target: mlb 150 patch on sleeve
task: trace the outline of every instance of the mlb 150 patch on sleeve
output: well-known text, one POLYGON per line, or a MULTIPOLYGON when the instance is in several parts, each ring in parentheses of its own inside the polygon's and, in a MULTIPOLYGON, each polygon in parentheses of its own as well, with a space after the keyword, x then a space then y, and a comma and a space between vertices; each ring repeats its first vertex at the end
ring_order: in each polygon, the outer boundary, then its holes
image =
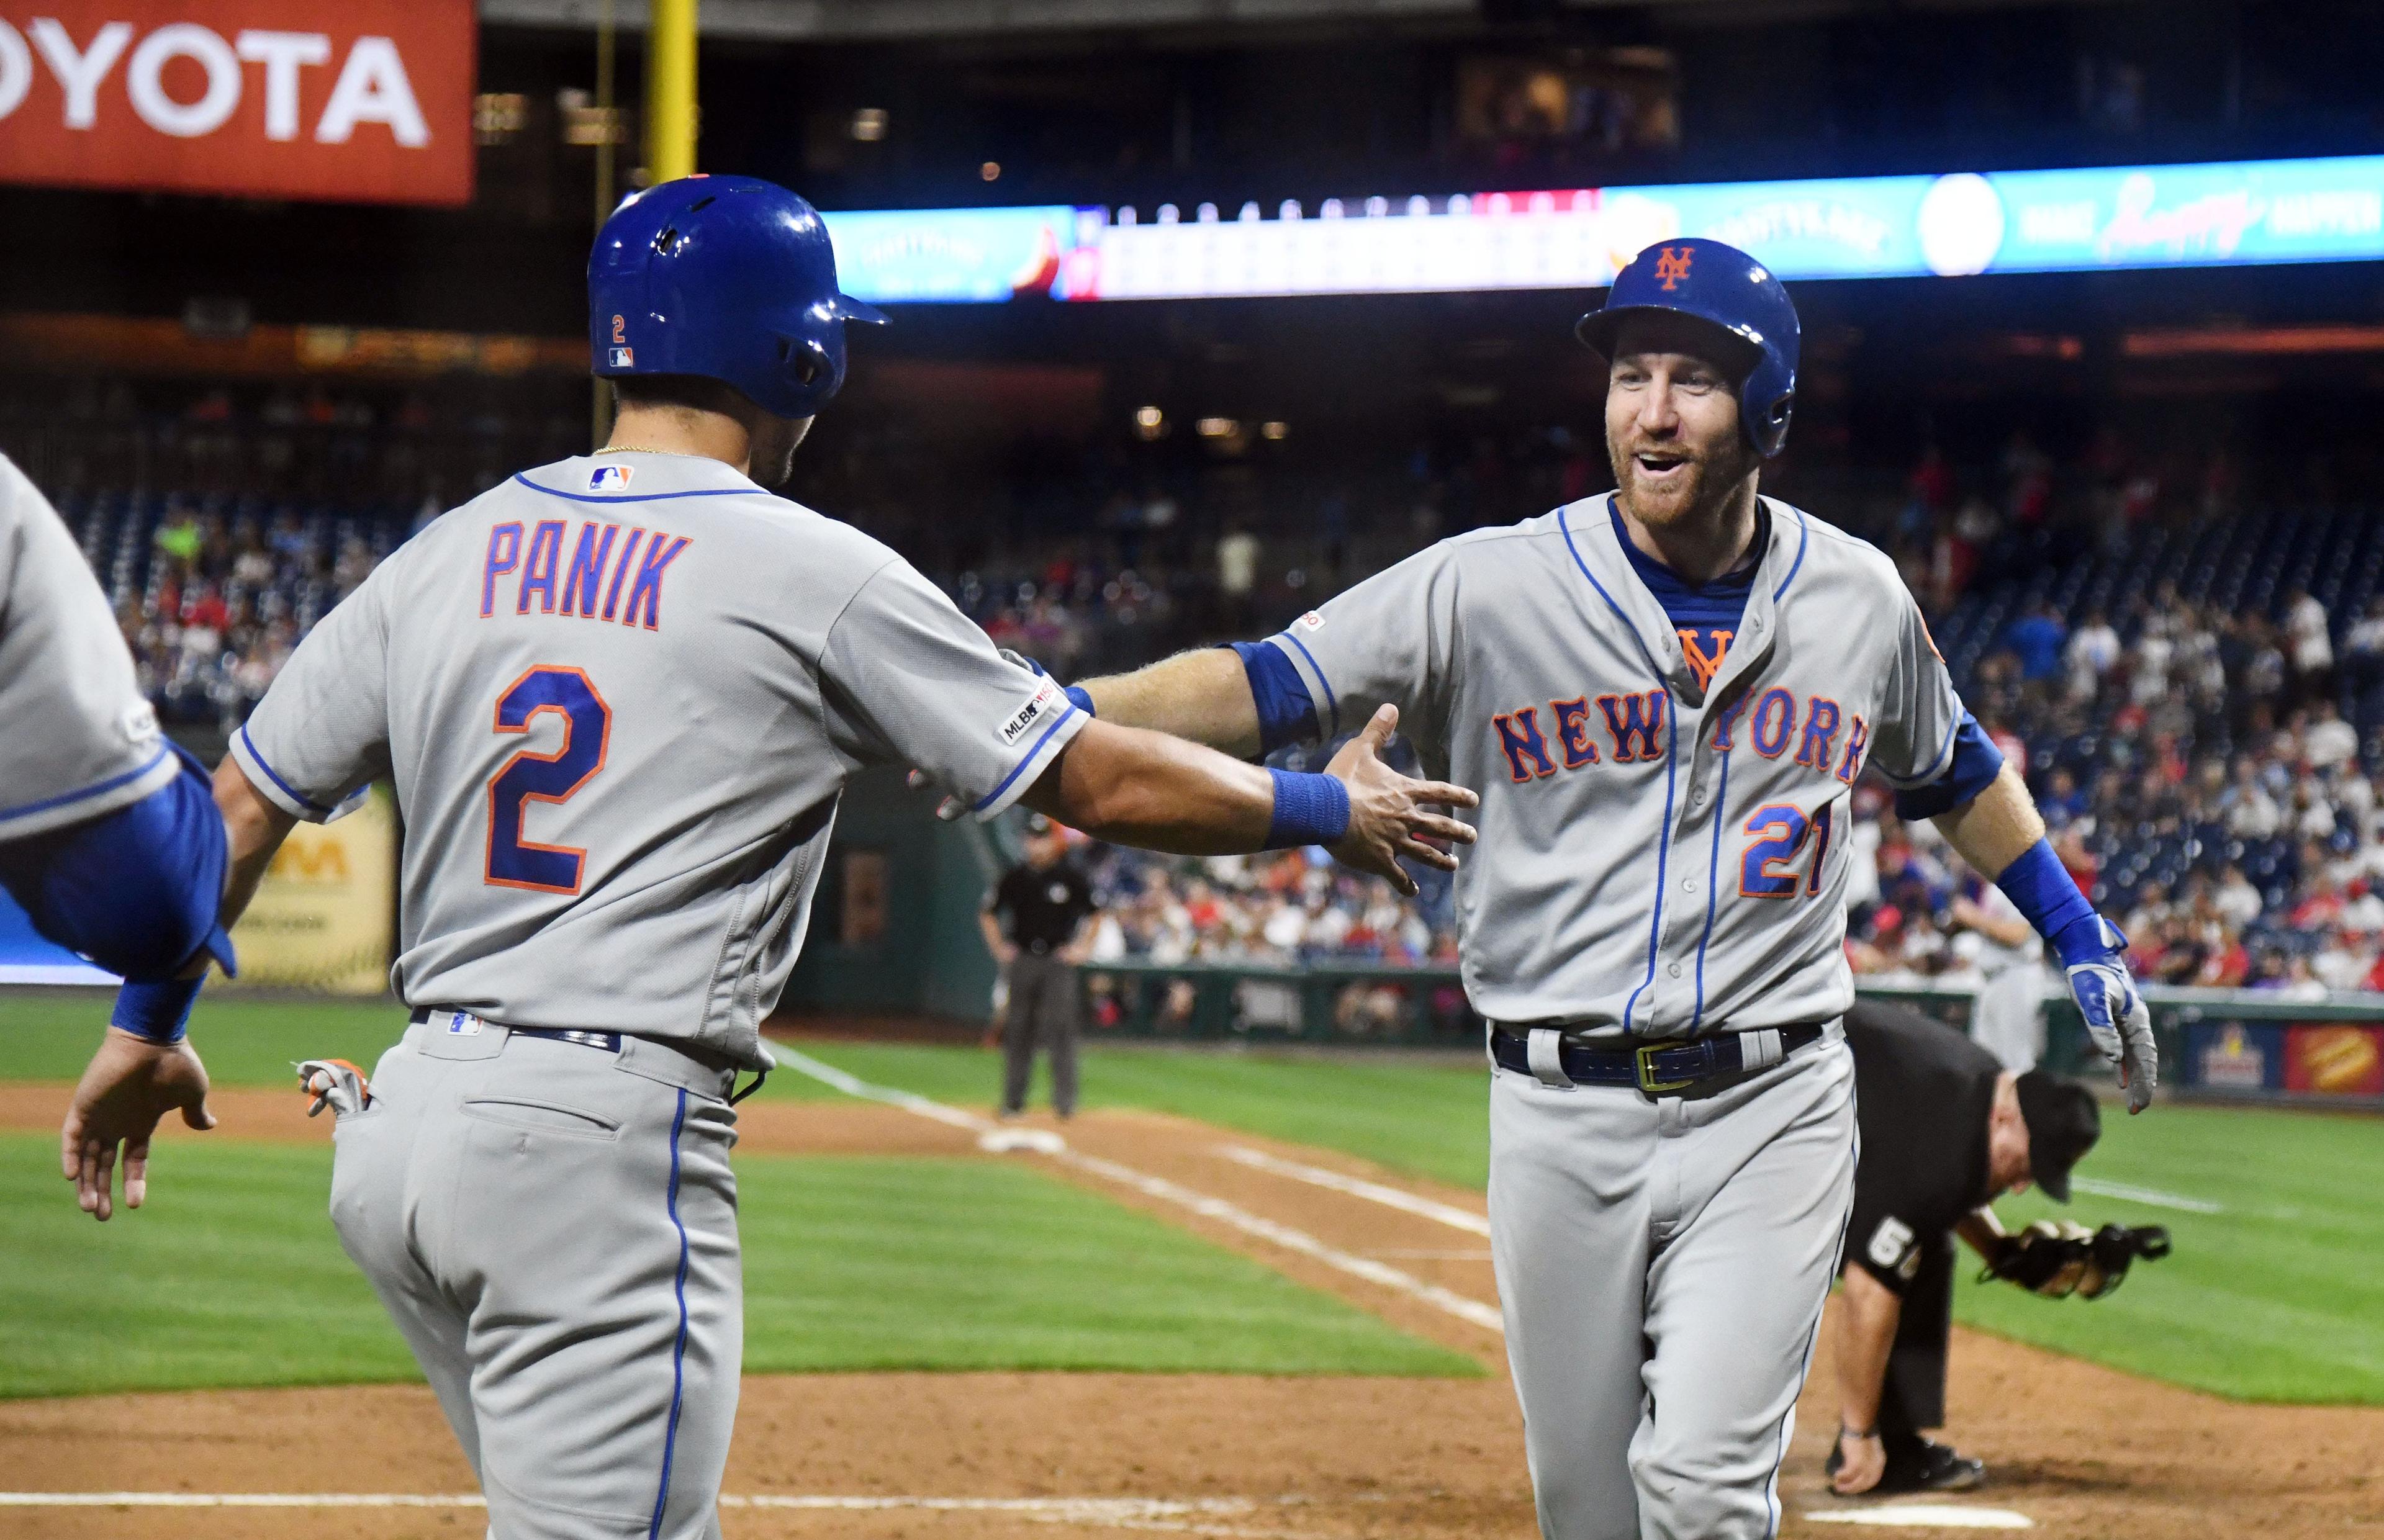
POLYGON ((1054 718, 1064 702, 1064 696, 1057 684, 1046 679, 1031 698, 1001 723, 999 732, 1005 746, 1015 746, 1025 734, 1037 724, 1054 718))

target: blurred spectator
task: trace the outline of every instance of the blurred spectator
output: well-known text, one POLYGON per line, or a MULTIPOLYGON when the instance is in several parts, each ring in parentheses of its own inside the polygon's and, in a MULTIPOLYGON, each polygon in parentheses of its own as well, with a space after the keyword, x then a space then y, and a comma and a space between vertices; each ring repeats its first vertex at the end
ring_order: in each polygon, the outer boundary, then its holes
POLYGON ((2091 610, 2084 623, 2071 634, 2064 655, 2067 672, 2067 693, 2072 700, 2091 700, 2099 690, 2103 681, 2121 657, 2121 641, 2102 609, 2091 610))
POLYGON ((2031 682, 2050 679, 2059 671, 2067 630, 2050 603, 2040 603, 2010 627, 2005 637, 2005 645, 2018 657, 2022 679, 2031 682))
POLYGON ((1215 553, 1217 584, 1221 602, 1221 618, 1226 630, 1238 632, 1249 629, 1256 622, 1254 600, 1260 553, 1260 539, 1237 519, 1218 540, 1215 553))
POLYGON ((2296 587, 2289 596, 2284 625, 2291 642, 2294 700, 2301 702, 2313 700, 2331 687, 2334 664, 2328 617, 2324 605, 2305 590, 2296 587))

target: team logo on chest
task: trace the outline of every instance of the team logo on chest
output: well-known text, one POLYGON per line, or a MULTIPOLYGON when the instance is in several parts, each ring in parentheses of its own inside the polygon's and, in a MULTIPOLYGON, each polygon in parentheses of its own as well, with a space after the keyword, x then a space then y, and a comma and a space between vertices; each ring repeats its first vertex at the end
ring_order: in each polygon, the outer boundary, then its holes
POLYGON ((1707 627, 1681 627, 1676 628, 1676 634, 1682 645, 1684 658, 1700 689, 1708 689, 1723 662, 1735 632, 1732 628, 1707 627))

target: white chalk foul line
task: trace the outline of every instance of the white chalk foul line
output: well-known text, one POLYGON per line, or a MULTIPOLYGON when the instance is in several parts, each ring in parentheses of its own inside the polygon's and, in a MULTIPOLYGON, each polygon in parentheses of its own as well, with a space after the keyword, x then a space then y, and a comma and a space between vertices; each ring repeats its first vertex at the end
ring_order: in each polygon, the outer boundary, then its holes
POLYGON ((0 1492, 0 1509, 484 1509, 490 1502, 478 1492, 0 1492))
POLYGON ((1248 1147, 1223 1146, 1217 1153, 1247 1166, 1360 1198, 1434 1221, 1472 1235, 1487 1237, 1491 1233, 1487 1217, 1386 1185, 1351 1176, 1322 1167, 1283 1159, 1248 1147))
POLYGON ((2094 1195, 2133 1201, 2149 1205, 2201 1214, 2218 1214, 2226 1211, 2222 1204, 2152 1188, 2073 1175, 2070 1182, 2074 1189, 2094 1195))
MULTIPOLYGON (((1259 1505, 1248 1498, 1169 1499, 1121 1497, 1011 1498, 893 1496, 724 1494, 717 1499, 721 1509, 846 1512, 893 1511, 1012 1514, 1040 1522, 1073 1523, 1226 1537, 1248 1536, 1258 1533, 1198 1522, 1206 1519, 1240 1517, 1252 1513, 1259 1505)), ((478 1509, 487 1506, 479 1494, 265 1493, 239 1494, 120 1491, 76 1493, 0 1492, 0 1508, 81 1509, 478 1509)))
MULTIPOLYGON (((1300 1230, 1272 1221, 1230 1202, 1122 1164, 1063 1146, 1049 1157, 1221 1223, 1351 1275, 1418 1299, 1457 1318, 1493 1332, 1503 1332, 1503 1321, 1497 1309, 1376 1261, 1335 1248, 1300 1230)), ((779 1063, 855 1097, 895 1106, 948 1125, 982 1133, 996 1126, 982 1117, 898 1088, 874 1085, 780 1043, 772 1048, 779 1063)))
POLYGON ((1504 1329, 1498 1310, 1379 1261, 1335 1248, 1305 1233, 1252 1213, 1229 1202, 1111 1161, 1071 1149, 1057 1158, 1157 1198, 1166 1200, 1334 1267, 1337 1270, 1422 1300, 1464 1321, 1496 1333, 1504 1329))
POLYGON ((1876 1527, 1982 1530, 2027 1530, 2034 1526, 2025 1515, 2007 1509, 1960 1507, 1948 1504, 1904 1504, 1856 1509, 1807 1510, 1803 1516, 1807 1521, 1876 1527))

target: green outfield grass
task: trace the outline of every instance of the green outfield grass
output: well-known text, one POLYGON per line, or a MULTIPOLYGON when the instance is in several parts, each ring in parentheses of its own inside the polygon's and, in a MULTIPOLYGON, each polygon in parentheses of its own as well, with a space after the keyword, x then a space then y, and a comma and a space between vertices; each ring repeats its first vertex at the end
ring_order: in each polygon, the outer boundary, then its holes
MULTIPOLYGON (((2081 1166, 2081 1176, 2220 1206, 2215 1215, 2081 1192, 2067 1212, 2084 1223, 2167 1223, 2177 1254, 2141 1267, 2120 1292, 2096 1302, 2043 1300, 2003 1285, 1962 1286, 1956 1317, 1984 1330, 2180 1385, 2245 1399, 2384 1405, 2384 1270, 2372 1265, 2384 1250, 2384 1119, 2282 1111, 2166 1104, 2139 1118, 2111 1109, 2101 1146, 2081 1166)), ((1258 1133, 1335 1149, 1421 1174, 1478 1186, 1486 1179, 1487 1133, 1481 1071, 1466 1066, 1134 1049, 1092 1055, 1084 1074, 1087 1102, 1155 1107, 1258 1133)), ((804 1049, 861 1077, 953 1101, 984 1101, 989 1057, 962 1049, 831 1043, 804 1049)), ((2033 1193, 2001 1206, 2013 1228, 2059 1210, 2033 1193)), ((838 1094, 799 1078, 788 1094, 838 1094)))
MULTIPOLYGON (((1469 1186, 1481 1187, 1487 1175, 1486 1072, 1477 1064, 1136 1047, 1089 1053, 1085 1062, 1082 1097, 1086 1107, 1135 1107, 1173 1112, 1273 1137, 1344 1150, 1401 1171, 1469 1186)), ((345 1057, 368 1066, 404 1030, 403 1012, 388 1002, 265 1001, 228 994, 202 997, 191 1030, 217 1084, 292 1087, 292 1064, 308 1058, 345 1057)), ((78 1076, 106 1016, 110 996, 101 993, 54 991, 0 996, 0 1080, 71 1080, 78 1076)), ((804 1041, 800 1048, 858 1076, 960 1105, 990 1108, 999 1089, 1000 1058, 977 1047, 804 1041)), ((833 1099, 841 1094, 789 1070, 774 1074, 761 1094, 769 1098, 833 1099)))
MULTIPOLYGON (((1021 1167, 969 1160, 739 1157, 747 1295, 746 1367, 751 1371, 1048 1369, 1291 1373, 1479 1374, 1473 1361, 1395 1330, 1372 1316, 1159 1221, 1021 1167)), ((176 1142, 148 1206, 100 1226, 76 1211, 47 1137, 0 1135, 0 1232, 7 1235, 9 1261, 0 1272, 0 1397, 127 1390, 373 1382, 416 1378, 407 1351, 337 1242, 326 1212, 329 1151, 215 1140, 176 1142)))
MULTIPOLYGON (((1088 1052, 1082 1066, 1082 1099, 1085 1106, 1137 1108, 1170 1112, 1271 1137, 1341 1150, 1398 1171, 1479 1189, 1488 1172, 1487 1071, 1479 1062, 1441 1062, 1354 1052, 1335 1057, 1144 1046, 1122 1046, 1088 1052)), ((863 1078, 960 1105, 990 1107, 999 1092, 1000 1055, 974 1049, 905 1044, 803 1043, 793 1047, 863 1078)), ((842 1094, 790 1070, 780 1070, 762 1093, 801 1098, 835 1097, 842 1094)), ((1036 1099, 1046 1095, 1038 1074, 1036 1099)))
MULTIPOLYGON (((312 1058, 343 1057, 368 1065, 405 1030, 405 1012, 391 1000, 262 1000, 215 993, 203 996, 191 1019, 193 1036, 215 1082, 230 1086, 295 1087, 294 1063, 312 1058)), ((78 1079, 110 1014, 113 990, 46 989, 0 993, 0 1081, 78 1079)))
POLYGON ((2003 1284, 1975 1285, 1975 1259, 1965 1249, 1956 1318, 1992 1332, 2174 1383, 2250 1400, 2384 1404, 2384 1120, 2269 1110, 2160 1106, 2135 1119, 2106 1110, 2104 1140, 2079 1168, 2081 1178, 2157 1190, 2223 1208, 2214 1215, 2080 1191, 2066 1210, 2033 1193, 1998 1205, 2007 1227, 2057 1214, 2093 1226, 2105 1222, 2168 1226, 2176 1254, 2159 1262, 2139 1263, 2121 1290, 2098 1301, 2040 1299, 2003 1284))
MULTIPOLYGON (((2139 1119, 2110 1112, 2104 1140, 2080 1174, 2219 1206, 2214 1214, 2081 1192, 2067 1212, 2085 1223, 2167 1223, 2176 1235, 2177 1255, 2141 1268, 2120 1293, 2099 1302, 2039 1300, 2005 1285, 1963 1285, 1956 1304, 1960 1320, 1992 1332, 2176 1383, 2244 1398, 2384 1405, 2384 1119, 2166 1103, 2139 1119)), ((1086 1104, 1150 1108, 1358 1156, 1416 1174, 1478 1188, 1487 1173, 1484 1072, 1474 1064, 1097 1045, 1085 1062, 1086 1104)), ((386 1005, 257 1004, 227 998, 202 1004, 194 1027, 216 1075, 227 1083, 283 1084, 291 1060, 329 1051, 366 1061, 397 1034, 396 1013, 386 1005)), ((802 1049, 865 1079, 963 1105, 987 1106, 1000 1069, 995 1056, 974 1048, 807 1041, 802 1049)), ((0 1079, 67 1079, 78 1072, 103 1005, 17 996, 0 1000, 0 1079)), ((840 1094, 785 1070, 762 1094, 814 1099, 840 1094)), ((2002 1206, 2014 1226, 2055 1210, 2033 1195, 2002 1206)))

